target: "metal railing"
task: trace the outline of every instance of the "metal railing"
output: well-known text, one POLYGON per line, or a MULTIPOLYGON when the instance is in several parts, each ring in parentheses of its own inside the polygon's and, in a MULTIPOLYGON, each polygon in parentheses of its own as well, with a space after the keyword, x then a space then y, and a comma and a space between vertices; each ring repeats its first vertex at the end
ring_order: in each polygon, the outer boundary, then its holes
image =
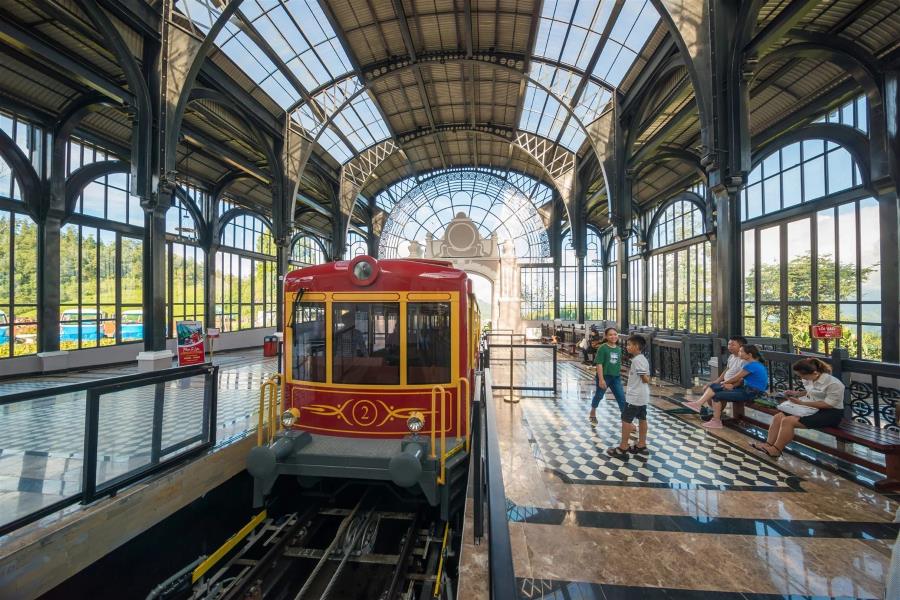
POLYGON ((68 463, 82 459, 80 488, 60 500, 0 525, 0 536, 75 503, 87 504, 207 450, 214 445, 216 434, 217 388, 218 366, 204 364, 129 375, 75 384, 49 387, 10 394, 0 398, 0 430, 4 429, 3 419, 14 420, 17 414, 27 414, 34 419, 33 411, 56 412, 43 429, 44 439, 29 431, 31 438, 20 443, 22 451, 47 455, 65 453, 68 463), (81 444, 71 447, 70 431, 80 425, 83 433, 81 444), (54 423, 62 424, 55 430, 54 423))
POLYGON ((488 344, 486 348, 485 365, 489 367, 506 363, 508 370, 508 385, 499 385, 493 386, 499 389, 504 389, 524 391, 545 391, 556 392, 558 388, 557 357, 557 346, 552 344, 488 344), (552 357, 552 385, 526 385, 521 382, 515 380, 516 363, 527 363, 529 351, 532 355, 532 361, 536 356, 545 355, 549 351, 552 357), (500 355, 504 350, 508 350, 508 358, 500 355), (521 350, 520 354, 517 350, 521 350))
POLYGON ((281 388, 281 375, 275 374, 268 377, 260 386, 260 396, 258 413, 257 442, 258 446, 272 443, 277 432, 282 428, 281 417, 281 410, 283 403, 280 392, 281 388), (268 422, 268 429, 264 427, 268 422))
POLYGON ((507 505, 503 480, 496 420, 494 410, 490 369, 486 369, 476 376, 472 415, 472 448, 471 461, 473 489, 473 511, 475 544, 480 543, 484 536, 486 515, 489 543, 488 556, 489 560, 488 567, 490 600, 512 600, 517 597, 507 513, 507 505))

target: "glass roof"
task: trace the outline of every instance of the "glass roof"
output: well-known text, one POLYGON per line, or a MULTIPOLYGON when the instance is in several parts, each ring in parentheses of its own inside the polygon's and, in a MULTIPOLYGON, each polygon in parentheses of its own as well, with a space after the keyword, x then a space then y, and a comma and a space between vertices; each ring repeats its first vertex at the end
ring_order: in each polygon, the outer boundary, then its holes
POLYGON ((546 231, 535 204, 543 204, 545 198, 553 196, 547 185, 519 174, 514 184, 499 172, 485 169, 454 169, 437 172, 425 181, 411 188, 393 207, 382 231, 379 253, 380 258, 408 257, 408 243, 414 240, 424 245, 428 234, 437 239, 441 238, 447 225, 460 212, 473 219, 484 239, 496 232, 498 241, 513 245, 518 258, 530 262, 542 262, 549 257, 549 245, 546 231))
MULTIPOLYGON (((354 93, 363 87, 357 76, 347 76, 352 70, 351 62, 316 0, 245 0, 238 9, 246 21, 269 45, 288 70, 308 92, 324 88, 313 97, 326 118, 331 115, 354 93), (340 77, 339 83, 326 85, 340 77)), ((220 49, 281 107, 286 110, 296 105, 303 95, 279 68, 251 38, 235 17, 225 25, 216 42, 220 49)), ((320 142, 323 148, 342 164, 366 148, 389 137, 390 133, 368 92, 358 96, 335 117, 330 131, 323 132, 320 142), (339 129, 354 147, 348 148, 337 133, 339 129)), ((206 34, 221 11, 214 0, 178 0, 178 8, 188 16, 200 30, 206 34)), ((312 107, 304 104, 292 116, 314 136, 323 126, 312 107)))

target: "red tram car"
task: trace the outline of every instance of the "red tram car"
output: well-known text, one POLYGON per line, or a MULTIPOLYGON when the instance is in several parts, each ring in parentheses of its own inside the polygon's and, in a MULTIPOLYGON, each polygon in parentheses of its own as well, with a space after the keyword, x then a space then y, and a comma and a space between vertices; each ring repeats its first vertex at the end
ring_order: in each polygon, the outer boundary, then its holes
POLYGON ((467 452, 470 406, 480 323, 471 283, 466 274, 443 261, 414 259, 377 259, 362 255, 350 261, 339 261, 292 271, 284 278, 285 316, 282 429, 269 444, 252 449, 247 466, 256 481, 256 504, 261 504, 279 475, 295 475, 305 484, 324 477, 387 480, 406 488, 420 488, 433 506, 448 497, 440 492, 454 470, 459 471, 467 452))

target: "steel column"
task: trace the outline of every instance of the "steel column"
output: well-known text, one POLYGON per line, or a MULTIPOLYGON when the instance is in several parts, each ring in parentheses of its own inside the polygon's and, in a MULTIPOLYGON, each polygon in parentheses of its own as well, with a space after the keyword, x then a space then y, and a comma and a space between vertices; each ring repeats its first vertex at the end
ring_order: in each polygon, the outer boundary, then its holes
POLYGON ((54 216, 48 216, 38 224, 38 244, 37 253, 39 277, 38 282, 38 348, 40 352, 50 352, 59 350, 60 288, 60 240, 61 220, 54 216))
POLYGON ((165 263, 166 241, 165 235, 166 221, 166 212, 171 205, 172 190, 161 190, 156 198, 157 202, 151 203, 141 202, 145 212, 145 224, 143 242, 143 291, 144 347, 145 351, 155 351, 164 350, 166 346, 166 282, 165 263))

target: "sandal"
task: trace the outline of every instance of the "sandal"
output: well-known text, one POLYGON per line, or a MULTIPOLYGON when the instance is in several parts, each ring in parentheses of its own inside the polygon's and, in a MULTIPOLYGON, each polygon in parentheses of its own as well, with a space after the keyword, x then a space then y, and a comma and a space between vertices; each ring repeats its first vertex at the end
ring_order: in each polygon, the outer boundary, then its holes
POLYGON ((612 457, 623 459, 628 459, 628 451, 622 449, 618 446, 614 446, 616 447, 611 447, 606 450, 606 454, 612 457))
POLYGON ((649 448, 646 446, 640 447, 635 444, 629 447, 627 451, 633 454, 645 455, 649 455, 649 448))
POLYGON ((588 419, 592 424, 597 424, 598 422, 598 420, 596 416, 589 416, 588 419))
POLYGON ((768 443, 761 443, 754 441, 753 441, 748 444, 751 448, 760 452, 767 453, 767 451, 765 447, 768 443))

